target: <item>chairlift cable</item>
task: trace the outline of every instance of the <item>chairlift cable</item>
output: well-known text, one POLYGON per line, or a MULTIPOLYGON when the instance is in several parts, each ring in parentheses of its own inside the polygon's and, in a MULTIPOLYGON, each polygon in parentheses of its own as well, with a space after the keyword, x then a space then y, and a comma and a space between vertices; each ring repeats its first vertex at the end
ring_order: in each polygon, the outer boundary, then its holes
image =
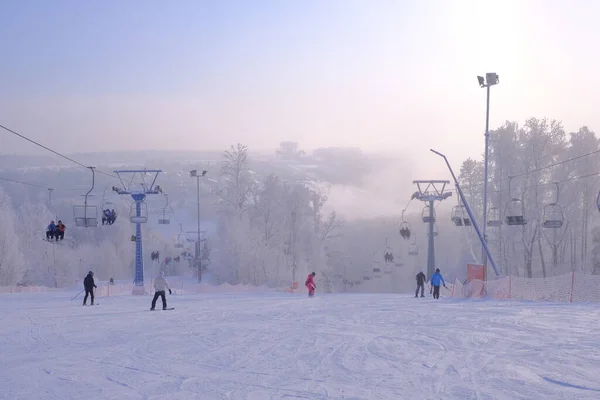
MULTIPOLYGON (((19 133, 1 124, 0 123, 0 128, 1 128, 21 138, 42 148, 54 154, 80 166, 86 168, 90 167, 86 165, 54 150, 42 144, 19 133)), ((99 173, 119 180, 121 179, 117 176, 98 170, 95 171, 99 173)))
POLYGON ((51 189, 59 191, 80 191, 83 189, 79 189, 71 188, 72 189, 64 188, 52 188, 43 186, 36 184, 21 181, 8 178, 0 177, 0 180, 6 181, 8 182, 20 184, 28 186, 35 187, 41 189, 47 189, 45 190, 51 189))
MULTIPOLYGON (((587 178, 600 176, 600 172, 592 173, 574 177, 556 181, 541 183, 524 186, 523 189, 527 189, 540 187, 544 186, 553 185, 557 183, 559 184, 581 179, 585 179, 587 178)), ((510 189, 502 189, 498 190, 490 190, 491 193, 499 193, 506 192, 510 189)), ((465 189, 472 188, 479 185, 479 184, 467 187, 461 187, 461 189, 465 189)), ((455 188, 451 189, 448 191, 457 192, 459 191, 455 188)), ((512 177, 516 177, 519 175, 511 176, 512 177)))

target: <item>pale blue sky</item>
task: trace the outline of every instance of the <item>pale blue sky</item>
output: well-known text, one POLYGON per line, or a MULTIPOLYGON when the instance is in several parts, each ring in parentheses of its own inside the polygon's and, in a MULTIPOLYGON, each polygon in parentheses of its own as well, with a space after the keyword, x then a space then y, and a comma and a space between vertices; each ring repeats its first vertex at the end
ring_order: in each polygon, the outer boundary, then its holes
MULTIPOLYGON (((428 150, 432 146, 449 153, 456 160, 482 154, 486 92, 478 87, 476 75, 492 71, 500 74, 501 84, 492 89, 492 127, 508 119, 522 121, 529 116, 561 118, 569 131, 585 124, 600 132, 599 99, 600 43, 600 1, 491 1, 487 0, 441 1, 97 1, 3 1, 0 5, 0 122, 66 152, 118 149, 222 149, 238 141, 258 150, 275 148, 281 140, 297 140, 303 148, 333 145, 359 146, 366 150, 405 151, 417 160, 416 167, 426 167, 419 157, 431 160, 428 150)), ((28 146, 0 132, 0 152, 29 150, 28 146)))

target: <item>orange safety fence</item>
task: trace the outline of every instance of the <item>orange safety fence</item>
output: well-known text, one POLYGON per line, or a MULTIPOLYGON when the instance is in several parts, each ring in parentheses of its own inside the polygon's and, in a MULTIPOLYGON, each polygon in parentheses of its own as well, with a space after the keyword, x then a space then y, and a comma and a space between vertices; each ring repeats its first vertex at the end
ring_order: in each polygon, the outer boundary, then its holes
POLYGON ((600 275, 589 275, 576 272, 572 272, 567 274, 544 278, 528 278, 509 276, 493 280, 484 281, 476 279, 464 284, 456 280, 451 289, 451 298, 486 298, 500 300, 548 301, 565 302, 600 302, 600 275))

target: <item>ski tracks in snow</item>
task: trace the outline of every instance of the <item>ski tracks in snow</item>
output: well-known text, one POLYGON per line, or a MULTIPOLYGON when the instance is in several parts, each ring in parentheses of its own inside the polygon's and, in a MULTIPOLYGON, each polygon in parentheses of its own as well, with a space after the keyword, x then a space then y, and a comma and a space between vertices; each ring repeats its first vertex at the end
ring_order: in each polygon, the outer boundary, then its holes
POLYGON ((71 303, 58 293, 29 295, 2 295, 1 318, 12 323, 0 328, 0 381, 9 383, 9 391, 0 395, 12 400, 36 398, 42 393, 51 398, 76 399, 87 397, 102 399, 226 399, 230 400, 311 399, 365 400, 414 398, 423 399, 596 399, 600 389, 596 383, 600 364, 600 342, 594 334, 600 314, 594 307, 582 305, 419 299, 397 295, 329 295, 311 299, 287 294, 251 294, 183 296, 171 297, 168 302, 177 308, 169 313, 148 313, 149 298, 124 296, 104 299, 102 306, 90 308, 71 303))

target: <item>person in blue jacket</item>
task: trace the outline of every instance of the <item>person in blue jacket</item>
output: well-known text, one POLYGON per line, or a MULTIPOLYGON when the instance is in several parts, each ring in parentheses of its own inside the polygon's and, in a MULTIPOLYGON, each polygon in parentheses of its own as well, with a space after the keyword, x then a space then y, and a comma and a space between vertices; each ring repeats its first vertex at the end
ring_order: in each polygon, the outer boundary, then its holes
POLYGON ((435 273, 432 275, 431 280, 431 284, 433 288, 433 295, 434 299, 439 299, 440 285, 441 282, 446 289, 446 287, 445 282, 440 272, 440 268, 437 268, 435 273))
POLYGON ((57 226, 54 222, 54 220, 52 220, 50 224, 47 227, 46 236, 46 240, 50 241, 50 240, 55 238, 55 236, 58 240, 57 233, 57 226))

